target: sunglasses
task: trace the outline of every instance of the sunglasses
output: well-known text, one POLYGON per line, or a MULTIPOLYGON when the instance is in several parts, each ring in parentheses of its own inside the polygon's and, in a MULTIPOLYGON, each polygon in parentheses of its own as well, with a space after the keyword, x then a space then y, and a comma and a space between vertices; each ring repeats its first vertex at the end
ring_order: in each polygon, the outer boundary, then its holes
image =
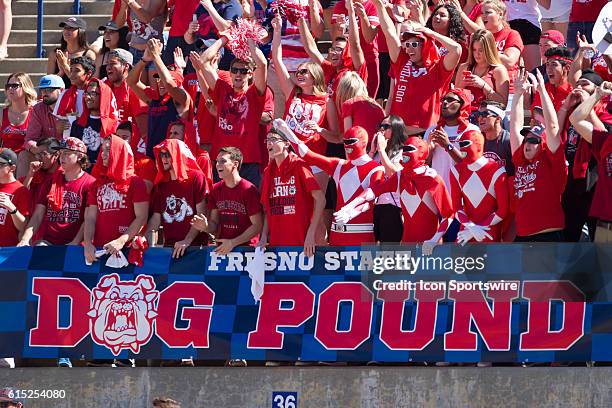
POLYGON ((167 151, 162 151, 159 153, 159 157, 162 158, 171 158, 171 156, 169 152, 167 151))
POLYGON ((497 115, 492 112, 487 110, 483 111, 477 111, 476 114, 477 117, 488 117, 495 116, 497 115))
POLYGON ((308 69, 304 68, 302 69, 297 70, 295 74, 296 74, 296 76, 298 75, 303 76, 309 73, 308 69))
POLYGON ((530 136, 525 138, 525 142, 528 143, 536 145, 541 143, 541 138, 540 138, 536 136, 530 136))
POLYGON ((407 48, 418 48, 421 44, 421 42, 417 41, 407 41, 403 43, 405 44, 407 48))
POLYGON ((252 71, 248 68, 241 68, 233 67, 229 69, 232 74, 239 74, 246 75, 250 73, 252 71))
POLYGON ((391 125, 388 123, 381 123, 379 126, 379 130, 386 130, 391 128, 391 125))
POLYGON ((20 88, 23 86, 19 83, 9 83, 11 84, 6 84, 5 89, 15 89, 15 90, 20 88))

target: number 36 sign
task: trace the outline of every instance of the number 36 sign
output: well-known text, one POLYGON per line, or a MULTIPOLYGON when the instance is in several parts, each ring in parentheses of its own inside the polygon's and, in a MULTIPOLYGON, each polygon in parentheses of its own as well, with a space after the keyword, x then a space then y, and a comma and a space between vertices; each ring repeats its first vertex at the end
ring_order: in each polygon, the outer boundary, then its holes
POLYGON ((298 408, 298 402, 297 398, 298 396, 297 392, 272 392, 272 408, 298 408))

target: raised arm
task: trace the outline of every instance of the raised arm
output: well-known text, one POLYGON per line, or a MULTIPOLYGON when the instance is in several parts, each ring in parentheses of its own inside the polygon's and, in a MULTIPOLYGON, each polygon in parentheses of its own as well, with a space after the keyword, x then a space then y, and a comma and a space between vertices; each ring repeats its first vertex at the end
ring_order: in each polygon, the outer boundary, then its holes
POLYGON ((152 57, 158 73, 160 80, 172 98, 175 104, 180 106, 184 110, 188 107, 190 100, 189 94, 185 90, 184 88, 178 86, 172 77, 167 67, 161 57, 163 46, 159 40, 153 38, 148 41, 147 46, 152 57))
POLYGON ((417 27, 413 27, 415 31, 420 32, 426 35, 426 36, 435 40, 448 50, 448 54, 444 56, 443 60, 444 66, 447 71, 451 71, 455 69, 459 63, 462 53, 462 49, 460 45, 449 37, 440 34, 424 26, 417 27))
POLYGON ((300 18, 298 21, 298 27, 302 43, 306 52, 313 61, 322 64, 325 59, 319 51, 315 41, 313 37, 308 28, 305 18, 300 18))
POLYGON ((282 59, 281 31, 282 27, 282 20, 279 14, 272 19, 273 35, 271 53, 272 60, 274 65, 274 69, 280 85, 281 90, 285 98, 288 99, 293 91, 294 85, 290 75, 282 59))
POLYGON ((127 84, 138 98, 147 104, 150 104, 151 98, 147 96, 145 91, 146 87, 140 80, 142 74, 148 62, 152 60, 148 49, 146 49, 143 57, 130 71, 126 80, 127 84))
POLYGON ((201 0, 200 2, 208 13, 212 20, 214 25, 218 32, 222 32, 228 30, 231 26, 232 22, 225 19, 220 15, 214 7, 212 0, 201 0))
POLYGON ((200 71, 208 85, 208 88, 210 92, 214 91, 216 84, 218 80, 217 67, 213 65, 213 61, 218 54, 221 48, 225 45, 227 41, 227 37, 221 37, 201 55, 202 65, 200 71))
POLYGON ((524 119, 523 103, 524 95, 531 87, 525 69, 521 69, 516 78, 514 84, 514 94, 511 107, 510 126, 510 141, 512 154, 514 154, 520 147, 523 141, 523 137, 520 133, 523 127, 524 119))
POLYGON ((479 15, 476 21, 472 21, 468 15, 464 11, 460 4, 459 0, 452 0, 451 2, 455 7, 459 11, 464 29, 470 34, 471 34, 480 29, 485 29, 484 25, 482 22, 482 17, 479 15))
POLYGON ((365 64, 365 59, 362 48, 360 44, 358 27, 353 6, 352 0, 346 0, 346 5, 348 12, 348 25, 350 54, 352 59, 353 65, 356 70, 358 70, 365 64))
POLYGON ((309 13, 310 27, 311 31, 315 38, 320 39, 324 36, 325 26, 321 18, 321 5, 319 0, 309 0, 309 13))
MULTIPOLYGON (((353 9, 355 14, 360 17, 360 27, 364 38, 368 43, 372 43, 376 37, 378 30, 378 26, 372 24, 371 19, 378 22, 379 18, 376 16, 368 16, 363 3, 358 2, 354 0, 349 0, 353 9)), ((347 9, 350 12, 349 8, 347 3, 347 9)))
POLYGON ((612 82, 603 82, 592 95, 591 95, 574 110, 570 116, 570 121, 574 127, 585 141, 592 144, 592 136, 594 128, 593 124, 588 119, 588 118, 596 103, 600 101, 603 97, 612 95, 612 82))
POLYGON ((255 70, 253 74, 253 82, 259 93, 259 95, 265 95, 267 86, 267 61, 260 49, 256 46, 255 42, 251 39, 249 39, 248 42, 251 53, 251 57, 254 61, 256 65, 255 70))
POLYGON ((141 5, 135 0, 123 0, 127 5, 128 8, 137 16, 139 20, 145 23, 149 23, 156 17, 163 13, 163 8, 166 7, 166 0, 149 0, 147 9, 141 5))
POLYGON ((544 118, 547 138, 546 139, 546 143, 551 153, 555 153, 561 144, 560 137, 560 130, 556 111, 552 101, 546 89, 543 77, 540 71, 536 70, 537 77, 532 79, 532 81, 536 81, 537 86, 541 99, 544 118))
POLYGON ((372 0, 372 1, 376 7, 380 22, 380 27, 385 37, 388 48, 391 61, 395 63, 399 56, 401 48, 400 38, 399 37, 395 26, 385 9, 382 0, 372 0))

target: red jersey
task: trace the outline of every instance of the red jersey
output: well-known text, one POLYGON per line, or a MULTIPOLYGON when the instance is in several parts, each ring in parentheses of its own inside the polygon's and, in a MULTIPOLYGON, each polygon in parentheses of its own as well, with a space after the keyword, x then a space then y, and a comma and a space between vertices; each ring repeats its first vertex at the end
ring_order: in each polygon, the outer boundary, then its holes
POLYGON ((404 169, 395 173, 381 185, 372 187, 376 197, 385 192, 396 193, 400 198, 401 207, 404 220, 404 227, 401 243, 416 243, 430 240, 438 230, 440 219, 450 218, 453 214, 453 208, 450 196, 443 181, 436 171, 426 166, 422 166, 413 170, 413 174, 407 177, 409 170, 404 169))
POLYGON ((46 206, 46 212, 44 220, 41 226, 44 230, 43 234, 40 238, 49 242, 54 245, 65 245, 71 242, 76 236, 84 220, 84 214, 88 197, 96 181, 94 177, 87 173, 83 172, 78 178, 64 183, 62 199, 62 208, 58 211, 54 211, 48 201, 48 195, 50 191, 52 183, 52 178, 42 187, 37 197, 36 204, 40 204, 46 206))
POLYGON ((326 106, 328 99, 328 95, 312 95, 296 94, 295 87, 286 103, 285 110, 285 121, 291 130, 313 151, 320 154, 324 154, 327 146, 326 140, 314 131, 304 127, 305 123, 309 121, 314 121, 321 127, 326 118, 326 106))
MULTIPOLYGON (((569 82, 564 83, 560 86, 555 86, 549 82, 545 83, 545 87, 552 101, 556 111, 559 111, 564 101, 567 96, 573 89, 569 82)), ((534 96, 531 108, 532 112, 535 107, 542 107, 542 103, 540 95, 538 91, 534 96)))
POLYGON ((312 219, 314 201, 311 192, 320 188, 309 167, 302 159, 292 153, 278 166, 273 159, 263 173, 261 201, 265 209, 269 230, 269 244, 273 246, 302 246, 312 219))
POLYGON ((392 64, 392 76, 395 80, 394 97, 391 103, 391 113, 401 117, 406 125, 426 129, 438 121, 441 108, 441 98, 448 90, 454 71, 447 71, 444 66, 443 59, 439 59, 436 63, 428 67, 414 67, 409 59, 408 55, 402 49, 396 63, 392 64))
MULTIPOLYGON (((152 212, 161 214, 161 220, 164 230, 164 246, 174 246, 175 242, 184 240, 191 227, 190 223, 193 217, 197 212, 196 205, 205 200, 207 192, 207 184, 203 173, 195 171, 190 173, 188 179, 184 181, 173 180, 165 182, 160 182, 155 188, 152 195, 152 212)), ((191 245, 196 246, 206 243, 206 234, 200 233, 194 240, 191 245)))
MULTIPOLYGON (((216 116, 211 114, 206 105, 206 99, 203 93, 199 100, 197 112, 196 116, 198 133, 202 144, 212 144, 213 135, 216 124, 216 116)), ((229 71, 220 70, 217 72, 218 76, 218 80, 223 81, 231 85, 231 77, 229 71)))
POLYGON ((612 136, 606 131, 593 130, 592 135, 592 147, 593 153, 598 162, 598 181, 596 185, 589 215, 604 221, 612 222, 612 189, 612 136))
MULTIPOLYGON (((378 42, 376 38, 370 43, 367 42, 363 35, 363 31, 361 27, 361 19, 356 16, 358 23, 360 44, 366 60, 378 57, 378 42)), ((368 17, 369 24, 373 26, 379 26, 380 22, 375 5, 369 0, 365 0, 362 4, 368 17)), ((340 1, 335 4, 332 17, 332 23, 341 20, 346 20, 348 25, 348 11, 346 8, 345 3, 340 1)))
MULTIPOLYGON (((522 53, 524 47, 521 36, 518 32, 508 27, 504 27, 504 28, 496 33, 492 33, 495 40, 496 45, 497 49, 500 53, 509 48, 514 47, 518 49, 522 53)), ((508 70, 508 74, 510 79, 510 83, 511 89, 513 86, 513 80, 518 70, 518 60, 514 67, 508 70)))
POLYGON ((564 229, 564 214, 561 202, 561 198, 567 181, 567 166, 563 146, 560 146, 554 154, 545 146, 541 146, 545 149, 532 161, 528 161, 524 156, 522 145, 514 154, 512 159, 515 165, 514 192, 517 236, 524 236, 534 235, 550 228, 564 229))
POLYGON ((594 22, 597 18, 599 14, 603 7, 607 4, 608 0, 573 0, 570 14, 569 19, 570 22, 594 22))
POLYGON ((352 126, 361 126, 367 131, 369 137, 368 142, 368 146, 373 136, 377 131, 380 124, 385 117, 386 116, 384 110, 379 105, 369 98, 358 97, 347 100, 343 103, 341 108, 342 124, 345 117, 352 117, 352 126))
POLYGON ((220 148, 227 146, 238 147, 244 156, 244 163, 261 163, 261 151, 259 147, 259 125, 264 107, 265 95, 260 95, 255 85, 251 85, 245 92, 236 93, 232 86, 223 81, 217 81, 216 85, 211 97, 217 109, 217 120, 212 140, 211 157, 216 158, 220 148))
MULTIPOLYGON (((19 180, 4 184, 0 183, 0 194, 7 195, 10 200, 17 208, 20 213, 26 217, 30 216, 30 203, 31 197, 29 191, 19 180)), ((5 208, 0 208, 0 247, 16 246, 19 241, 19 232, 13 222, 12 217, 5 208)))
MULTIPOLYGON (((218 234, 216 238, 223 239, 230 239, 235 238, 242 234, 246 229, 252 225, 249 217, 262 212, 258 190, 254 185, 245 179, 242 179, 235 187, 231 188, 226 185, 223 180, 214 185, 209 196, 208 207, 211 210, 218 210, 219 214, 218 234)), ((253 238, 250 243, 254 244, 257 239, 253 238)))
POLYGON ((3 148, 8 148, 17 153, 21 152, 24 148, 24 142, 27 131, 32 107, 28 112, 26 119, 21 125, 13 125, 8 119, 9 108, 5 107, 3 110, 2 119, 0 126, 0 137, 3 148))
POLYGON ((145 183, 140 177, 132 177, 130 183, 127 193, 118 192, 115 188, 113 182, 107 183, 97 188, 94 194, 89 194, 87 200, 88 205, 96 205, 98 212, 96 222, 95 233, 93 243, 95 246, 100 247, 126 233, 130 225, 135 220, 134 204, 149 201, 145 183))

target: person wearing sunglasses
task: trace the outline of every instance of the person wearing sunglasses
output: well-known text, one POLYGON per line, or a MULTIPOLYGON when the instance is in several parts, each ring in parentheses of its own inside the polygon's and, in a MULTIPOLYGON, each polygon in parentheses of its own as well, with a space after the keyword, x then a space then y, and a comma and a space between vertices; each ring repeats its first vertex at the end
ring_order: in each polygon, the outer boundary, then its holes
POLYGON ((115 132, 118 125, 118 114, 114 95, 110 87, 95 77, 89 83, 86 89, 84 99, 85 104, 83 114, 76 120, 71 129, 71 136, 83 141, 87 147, 87 152, 89 160, 92 164, 96 163, 102 140, 115 132))
POLYGON ((398 32, 387 12, 382 0, 373 0, 378 12, 382 29, 389 49, 389 53, 392 64, 393 91, 389 98, 389 113, 400 116, 406 124, 409 134, 414 134, 422 132, 437 122, 440 114, 440 100, 449 87, 455 69, 459 63, 462 51, 461 45, 450 38, 413 22, 406 22, 402 23, 398 32), (448 50, 446 56, 440 57, 434 41, 448 50))
POLYGON ((563 230, 565 226, 565 218, 562 206, 562 196, 567 182, 567 164, 560 138, 560 130, 556 113, 551 99, 546 89, 542 75, 536 70, 537 78, 521 70, 514 83, 514 94, 512 102, 510 125, 510 139, 515 167, 514 188, 515 213, 517 234, 514 242, 556 242, 563 241, 563 230), (538 91, 541 95, 544 124, 523 129, 524 116, 523 107, 524 94, 531 89, 538 91))
POLYGON ((503 105, 494 101, 483 101, 480 105, 477 114, 479 129, 485 138, 484 151, 484 156, 495 161, 505 168, 508 177, 514 176, 514 165, 512 161, 512 153, 510 143, 510 136, 508 131, 502 128, 502 124, 506 114, 503 105))
POLYGON ((404 226, 401 238, 401 243, 423 243, 423 255, 430 255, 434 247, 439 243, 450 224, 454 213, 450 196, 443 181, 438 174, 425 163, 428 153, 427 142, 418 137, 412 136, 407 139, 401 150, 400 169, 391 176, 381 183, 373 184, 356 198, 347 203, 338 211, 334 215, 336 222, 343 225, 359 215, 368 207, 368 203, 389 193, 395 194, 399 198, 404 226))
POLYGON ((291 144, 283 136, 281 132, 272 127, 266 138, 266 146, 271 159, 265 170, 262 182, 261 199, 264 209, 264 224, 258 246, 303 246, 305 256, 314 256, 316 245, 324 245, 325 235, 317 237, 318 229, 323 226, 322 219, 325 206, 325 196, 322 190, 306 162, 291 151, 291 144))
POLYGON ((2 108, 2 112, 0 116, 0 141, 2 147, 9 148, 18 154, 24 149, 24 143, 27 130, 32 109, 37 100, 37 95, 30 78, 26 73, 20 72, 9 75, 5 85, 6 106, 2 108))
MULTIPOLYGON (((267 79, 267 60, 251 39, 248 40, 252 60, 233 59, 230 66, 231 83, 220 80, 218 72, 210 63, 227 41, 227 37, 222 37, 206 50, 202 56, 202 75, 208 86, 209 93, 217 111, 217 116, 214 129, 211 133, 211 157, 216 157, 223 146, 235 146, 242 152, 244 161, 240 169, 240 175, 256 186, 260 186, 261 178, 260 165, 262 161, 262 152, 260 139, 259 126, 263 116, 269 116, 270 112, 265 112, 266 107, 267 79)), ((213 178, 219 181, 219 176, 214 172, 213 178)))

